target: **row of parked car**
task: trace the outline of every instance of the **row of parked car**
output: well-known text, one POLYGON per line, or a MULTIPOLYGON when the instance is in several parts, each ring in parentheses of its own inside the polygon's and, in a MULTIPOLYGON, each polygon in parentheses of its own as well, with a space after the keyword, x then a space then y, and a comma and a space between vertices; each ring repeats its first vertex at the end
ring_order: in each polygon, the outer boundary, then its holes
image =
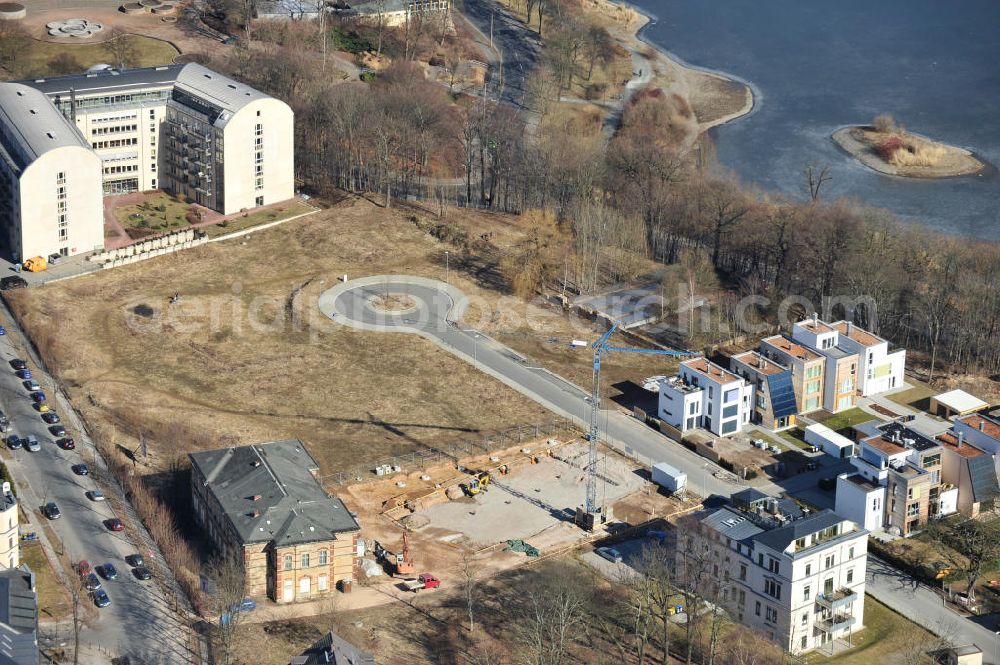
MULTIPOLYGON (((42 388, 34 378, 26 360, 14 359, 9 362, 32 401, 34 408, 48 427, 48 431, 56 438, 54 443, 64 450, 74 450, 76 446, 73 438, 66 436, 66 431, 57 413, 52 409, 42 388)), ((88 561, 80 561, 76 567, 83 585, 92 596, 97 607, 107 607, 110 603, 110 599, 101 582, 101 577, 106 581, 117 579, 118 571, 110 561, 92 569, 88 561)), ((21 438, 10 431, 12 426, 9 418, 0 411, 0 432, 6 434, 6 445, 12 450, 26 449, 30 452, 38 452, 42 447, 34 433, 21 438)), ((132 573, 137 579, 146 580, 151 579, 151 572, 145 567, 142 556, 137 554, 125 558, 132 567, 132 573)), ((62 518, 62 513, 56 501, 51 501, 42 506, 42 513, 49 521, 62 518)), ((104 525, 109 531, 120 532, 125 530, 125 524, 119 517, 104 520, 104 525)), ((103 502, 106 496, 96 487, 85 492, 86 497, 92 502, 103 502)), ((89 476, 89 467, 82 462, 71 467, 72 472, 79 476, 89 476)), ((0 325, 0 335, 6 334, 0 325)))

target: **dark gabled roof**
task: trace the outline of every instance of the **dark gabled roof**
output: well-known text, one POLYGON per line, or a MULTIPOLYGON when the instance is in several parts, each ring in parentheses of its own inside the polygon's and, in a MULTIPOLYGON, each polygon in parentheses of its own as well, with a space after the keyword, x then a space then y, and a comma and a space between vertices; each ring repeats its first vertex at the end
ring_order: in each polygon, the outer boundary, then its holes
POLYGON ((735 510, 726 507, 712 513, 702 520, 702 524, 733 540, 744 541, 764 532, 762 528, 758 526, 747 516, 735 510))
POLYGON ((785 526, 766 531, 754 537, 754 541, 782 553, 790 544, 799 539, 814 533, 839 524, 845 521, 843 517, 839 516, 831 510, 825 510, 818 513, 796 520, 785 526))
POLYGON ((329 632, 300 656, 294 657, 291 661, 291 665, 318 665, 322 664, 339 665, 375 665, 375 658, 373 654, 358 649, 332 632, 329 632))
POLYGON ((37 597, 34 587, 34 576, 26 564, 19 568, 0 570, 0 663, 22 665, 36 665, 40 662, 37 644, 37 597))
POLYGON ((120 70, 106 70, 98 72, 25 80, 20 82, 51 96, 69 95, 72 88, 78 95, 88 95, 98 93, 106 93, 110 94, 132 90, 158 86, 173 85, 184 65, 178 64, 155 67, 120 70))
POLYGON ((970 476, 974 501, 979 502, 990 500, 1000 496, 1000 488, 992 456, 983 455, 975 457, 966 458, 970 476))
POLYGON ((243 543, 274 541, 276 546, 281 546, 328 540, 341 533, 357 531, 360 527, 339 498, 328 496, 313 474, 319 467, 300 440, 287 440, 276 442, 201 452, 189 455, 193 465, 204 479, 210 493, 215 496, 243 543))

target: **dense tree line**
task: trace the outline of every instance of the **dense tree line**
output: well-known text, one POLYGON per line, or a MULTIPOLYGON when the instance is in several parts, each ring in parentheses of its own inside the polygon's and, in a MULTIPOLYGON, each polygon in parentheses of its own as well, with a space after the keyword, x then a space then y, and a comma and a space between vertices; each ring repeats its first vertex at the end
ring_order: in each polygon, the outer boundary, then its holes
MULTIPOLYGON (((773 320, 783 299, 800 295, 818 309, 831 302, 830 316, 853 316, 857 323, 905 347, 928 351, 931 373, 937 373, 943 361, 960 368, 1000 372, 1000 246, 937 234, 853 202, 823 200, 824 173, 811 168, 802 176, 806 202, 783 200, 753 192, 697 157, 707 143, 697 140, 695 115, 684 99, 657 89, 636 95, 626 105, 619 127, 609 142, 603 134, 601 114, 568 114, 556 102, 566 88, 553 46, 529 81, 529 101, 535 113, 526 114, 482 96, 454 95, 446 86, 425 79, 418 65, 404 59, 382 72, 373 83, 334 83, 323 65, 293 43, 241 49, 223 67, 252 84, 290 102, 296 113, 297 167, 301 181, 319 192, 333 188, 372 195, 386 205, 408 196, 516 213, 538 210, 556 226, 550 232, 541 228, 516 251, 510 281, 524 294, 553 286, 585 293, 614 281, 635 278, 644 258, 675 265, 687 254, 703 254, 718 277, 738 295, 765 296, 771 304, 755 308, 760 320, 773 320), (849 312, 836 305, 838 297, 859 300, 849 312)), ((586 76, 590 58, 579 56, 573 76, 586 76)))

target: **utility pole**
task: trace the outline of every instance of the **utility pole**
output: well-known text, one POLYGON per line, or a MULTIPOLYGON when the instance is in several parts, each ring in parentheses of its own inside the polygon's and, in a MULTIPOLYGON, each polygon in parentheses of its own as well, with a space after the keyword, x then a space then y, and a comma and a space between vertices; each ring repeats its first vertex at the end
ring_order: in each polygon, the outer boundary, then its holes
POLYGON ((494 26, 495 10, 491 13, 490 32, 490 48, 492 49, 494 46, 493 34, 494 32, 494 26))

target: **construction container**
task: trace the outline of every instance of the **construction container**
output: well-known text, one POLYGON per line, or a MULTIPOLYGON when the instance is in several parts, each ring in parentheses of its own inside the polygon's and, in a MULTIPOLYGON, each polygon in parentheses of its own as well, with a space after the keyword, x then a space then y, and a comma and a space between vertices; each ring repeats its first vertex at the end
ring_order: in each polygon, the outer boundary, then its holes
POLYGON ((651 469, 651 478, 654 483, 673 493, 683 490, 686 485, 687 479, 686 474, 665 463, 655 463, 651 469))

